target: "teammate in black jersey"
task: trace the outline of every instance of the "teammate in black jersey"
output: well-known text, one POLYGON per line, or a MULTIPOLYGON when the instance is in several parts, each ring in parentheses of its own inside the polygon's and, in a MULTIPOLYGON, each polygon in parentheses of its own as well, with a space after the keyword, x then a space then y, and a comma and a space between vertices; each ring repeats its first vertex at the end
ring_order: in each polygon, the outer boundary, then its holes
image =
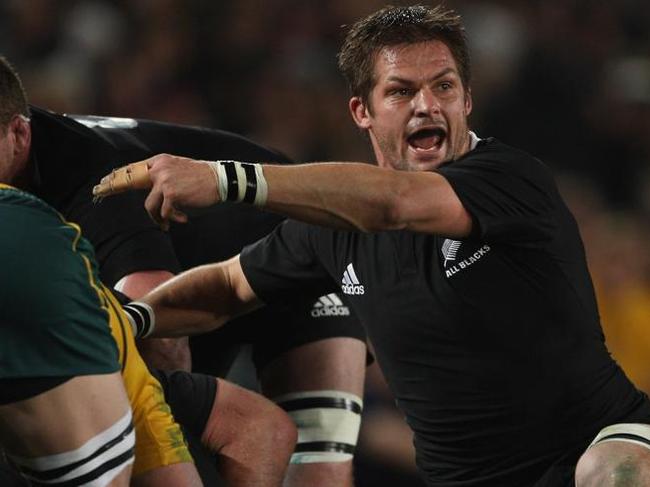
POLYGON ((212 329, 215 315, 222 318, 302 292, 313 292, 333 282, 339 284, 366 327, 381 366, 415 436, 418 463, 430 486, 571 486, 577 486, 650 485, 650 403, 646 395, 636 389, 608 353, 600 325, 594 293, 576 223, 561 198, 547 166, 529 155, 493 139, 481 139, 467 128, 472 107, 468 52, 460 19, 452 10, 416 6, 385 8, 356 23, 349 31, 338 61, 353 90, 349 108, 357 125, 368 133, 379 167, 362 164, 315 164, 285 167, 224 161, 206 165, 164 155, 145 160, 153 186, 146 207, 158 221, 185 219, 179 209, 225 201, 247 201, 338 231, 290 221, 231 261, 183 273, 171 286, 154 291, 143 299, 154 307, 158 319, 154 335, 165 336, 212 329))
MULTIPOLYGON (((94 204, 91 189, 100 175, 122 164, 164 151, 199 158, 250 158, 286 164, 288 159, 233 133, 133 119, 61 115, 31 106, 28 127, 31 132, 28 171, 20 174, 20 185, 47 201, 71 221, 79 223, 86 238, 94 245, 103 281, 135 299, 183 269, 228 258, 273 229, 283 218, 242 206, 222 207, 196 213, 190 225, 173 227, 166 233, 153 223, 143 208, 145 194, 126 194, 94 204)), ((336 293, 334 285, 320 295, 296 297, 242 319, 212 335, 191 342, 193 370, 223 377, 242 343, 251 343, 264 394, 285 406, 289 415, 299 421, 299 441, 287 473, 286 485, 343 486, 352 484, 352 455, 358 431, 366 355, 364 331, 336 293), (359 410, 342 409, 331 406, 347 399, 359 405, 359 410), (309 410, 304 412, 300 400, 309 399, 309 410)), ((260 417, 268 409, 225 381, 220 381, 216 401, 218 409, 212 431, 223 435, 222 462, 237 476, 267 470, 263 485, 276 485, 271 473, 285 454, 284 444, 294 439, 295 431, 275 416, 260 417), (228 442, 244 435, 247 442, 228 442), (259 417, 254 425, 244 417, 259 417)), ((164 368, 190 368, 186 341, 160 341, 144 350, 151 364, 164 368)), ((204 385, 206 376, 196 376, 193 392, 214 391, 204 385)), ((186 376, 183 380, 162 381, 172 389, 185 384, 186 376)), ((173 407, 183 408, 182 394, 177 392, 173 407)), ((214 397, 205 398, 209 414, 214 397)), ((196 404, 187 404, 187 411, 194 414, 196 404)), ((213 446, 220 438, 210 438, 213 446)))

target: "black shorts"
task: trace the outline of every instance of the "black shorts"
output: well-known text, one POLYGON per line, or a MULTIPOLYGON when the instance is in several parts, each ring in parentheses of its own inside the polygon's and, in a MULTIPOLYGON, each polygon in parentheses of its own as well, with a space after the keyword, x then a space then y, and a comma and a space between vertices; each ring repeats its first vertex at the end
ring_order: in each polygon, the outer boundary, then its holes
POLYGON ((286 352, 302 345, 329 338, 344 337, 354 338, 365 342, 365 331, 356 318, 351 313, 351 309, 330 294, 321 298, 304 302, 297 302, 285 307, 275 306, 267 306, 233 321, 220 329, 205 335, 190 337, 190 343, 194 370, 221 376, 225 374, 240 345, 244 343, 252 345, 252 359, 258 371, 271 361, 286 352))
POLYGON ((8 463, 4 455, 0 449, 0 486, 5 487, 30 487, 30 483, 26 479, 20 475, 20 473, 8 463))
POLYGON ((578 453, 577 459, 582 452, 572 452, 565 456, 564 459, 557 462, 548 469, 545 473, 532 487, 573 487, 575 484, 575 467, 577 462, 576 453, 578 453))
POLYGON ((0 379, 0 405, 4 405, 28 399, 52 389, 64 383, 73 378, 72 376, 67 376, 63 377, 45 377, 23 378, 8 378, 0 379))
POLYGON ((217 470, 218 457, 201 444, 201 439, 212 410, 218 387, 215 378, 206 375, 181 371, 166 371, 150 368, 151 373, 162 385, 166 401, 169 405, 176 421, 180 424, 197 469, 204 485, 221 486, 225 485, 217 470))
POLYGON ((152 375, 161 383, 164 393, 166 402, 168 403, 177 422, 182 426, 185 431, 190 431, 200 437, 210 416, 217 392, 217 382, 215 378, 206 375, 181 371, 166 371, 150 368, 152 375))

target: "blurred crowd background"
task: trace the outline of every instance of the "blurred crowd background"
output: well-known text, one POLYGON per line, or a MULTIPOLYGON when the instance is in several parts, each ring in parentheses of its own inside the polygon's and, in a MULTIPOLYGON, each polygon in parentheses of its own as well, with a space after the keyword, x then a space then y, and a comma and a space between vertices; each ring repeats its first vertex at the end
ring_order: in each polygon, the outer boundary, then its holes
MULTIPOLYGON (((337 70, 335 57, 346 25, 385 4, 379 0, 1 0, 0 5, 0 53, 12 61, 22 76, 32 103, 62 112, 148 118, 215 127, 239 132, 281 150, 298 161, 331 160, 373 160, 367 142, 355 128, 347 112, 347 90, 337 70)), ((601 314, 610 350, 641 388, 650 391, 650 65, 650 3, 646 0, 529 0, 458 1, 445 2, 463 14, 472 50, 474 110, 470 123, 480 136, 493 136, 533 153, 555 169, 563 192, 580 224, 598 294, 601 314)), ((376 368, 369 371, 365 418, 358 458, 358 486, 421 485, 414 476, 410 437, 376 368)))

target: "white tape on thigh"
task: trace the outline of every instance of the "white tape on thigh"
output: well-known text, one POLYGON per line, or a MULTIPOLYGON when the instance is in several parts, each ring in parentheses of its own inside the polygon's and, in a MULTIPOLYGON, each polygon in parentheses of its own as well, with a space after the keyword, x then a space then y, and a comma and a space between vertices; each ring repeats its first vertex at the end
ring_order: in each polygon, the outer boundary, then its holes
POLYGON ((110 427, 89 440, 78 449, 71 451, 47 456, 32 458, 9 456, 11 460, 28 479, 43 484, 50 484, 54 487, 60 484, 72 481, 77 485, 82 485, 86 487, 103 487, 109 484, 120 472, 134 461, 135 436, 132 421, 131 410, 110 427))
POLYGON ((650 425, 641 423, 621 423, 605 427, 598 434, 590 446, 591 447, 597 443, 601 443, 613 441, 620 441, 633 443, 644 447, 650 449, 650 425))
POLYGON ((287 394, 273 399, 291 416, 298 428, 298 439, 295 451, 291 459, 292 464, 331 462, 342 462, 352 460, 359 433, 362 407, 363 403, 361 398, 353 394, 334 390, 320 390, 287 394))

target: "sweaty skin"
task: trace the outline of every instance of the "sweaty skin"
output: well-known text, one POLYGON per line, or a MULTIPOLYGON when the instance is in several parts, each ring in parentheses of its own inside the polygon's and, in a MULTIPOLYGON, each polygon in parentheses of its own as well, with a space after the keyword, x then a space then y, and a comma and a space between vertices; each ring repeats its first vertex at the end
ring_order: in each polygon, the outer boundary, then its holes
POLYGON ((376 83, 367 101, 355 96, 350 101, 350 111, 359 128, 368 131, 379 166, 409 171, 428 171, 436 168, 446 161, 458 158, 469 150, 469 142, 467 118, 472 109, 471 94, 462 84, 456 63, 449 49, 443 42, 434 41, 385 47, 377 55, 375 66, 376 83))

